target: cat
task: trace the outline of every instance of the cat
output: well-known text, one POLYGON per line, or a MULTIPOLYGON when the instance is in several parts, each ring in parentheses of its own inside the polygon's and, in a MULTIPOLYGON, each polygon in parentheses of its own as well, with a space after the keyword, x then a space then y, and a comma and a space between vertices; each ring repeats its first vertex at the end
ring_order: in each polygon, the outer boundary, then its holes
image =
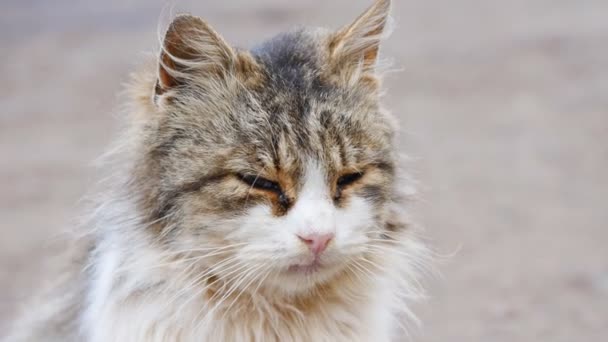
POLYGON ((130 85, 129 127, 106 158, 109 175, 95 196, 96 207, 83 227, 87 233, 72 242, 72 261, 59 282, 16 327, 8 341, 152 342, 157 341, 389 341, 403 338, 402 322, 410 315, 409 304, 422 296, 417 276, 429 253, 404 213, 405 196, 399 181, 403 177, 394 143, 397 123, 381 105, 381 74, 378 68, 379 45, 387 30, 391 1, 377 0, 351 24, 335 32, 322 29, 297 29, 277 36, 250 50, 234 49, 202 19, 189 15, 177 15, 166 29, 158 59, 135 74, 130 85))

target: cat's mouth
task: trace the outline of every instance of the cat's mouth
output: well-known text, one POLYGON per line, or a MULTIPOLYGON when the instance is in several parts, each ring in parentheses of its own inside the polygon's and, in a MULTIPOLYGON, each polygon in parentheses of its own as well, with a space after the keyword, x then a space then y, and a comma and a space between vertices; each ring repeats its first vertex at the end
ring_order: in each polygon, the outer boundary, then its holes
POLYGON ((314 259, 313 261, 307 264, 298 264, 292 265, 288 267, 287 272, 291 273, 304 274, 312 274, 318 272, 321 268, 322 270, 323 266, 319 261, 318 259, 314 259))

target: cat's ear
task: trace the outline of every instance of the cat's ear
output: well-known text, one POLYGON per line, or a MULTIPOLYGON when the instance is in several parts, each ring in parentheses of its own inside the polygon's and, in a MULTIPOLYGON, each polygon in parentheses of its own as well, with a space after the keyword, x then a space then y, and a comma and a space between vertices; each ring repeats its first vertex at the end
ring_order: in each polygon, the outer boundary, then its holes
POLYGON ((159 59, 157 84, 155 89, 156 95, 160 95, 169 90, 186 84, 197 77, 204 76, 220 75, 230 68, 236 58, 236 52, 226 43, 224 39, 205 22, 201 18, 189 15, 179 15, 172 21, 167 30, 162 43, 162 48, 159 59))
POLYGON ((391 0, 375 0, 374 4, 363 13, 351 24, 343 28, 331 36, 329 47, 332 62, 336 68, 355 70, 365 72, 373 72, 377 62, 380 43, 387 30, 387 26, 390 16, 391 0))

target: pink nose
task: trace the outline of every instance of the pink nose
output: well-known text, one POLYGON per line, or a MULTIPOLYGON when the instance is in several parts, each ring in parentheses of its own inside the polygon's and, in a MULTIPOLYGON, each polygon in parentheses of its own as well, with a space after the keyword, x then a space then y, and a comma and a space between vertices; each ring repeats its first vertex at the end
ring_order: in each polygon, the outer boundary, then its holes
POLYGON ((322 234, 312 233, 310 234, 297 235, 299 239, 307 245, 312 253, 317 256, 324 252, 330 242, 334 237, 334 233, 322 234))

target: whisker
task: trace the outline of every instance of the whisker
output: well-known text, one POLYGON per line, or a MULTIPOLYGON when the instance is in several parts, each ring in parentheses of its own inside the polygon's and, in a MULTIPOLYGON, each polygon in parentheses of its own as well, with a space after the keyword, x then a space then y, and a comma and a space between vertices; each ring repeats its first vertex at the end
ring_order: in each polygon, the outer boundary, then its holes
POLYGON ((214 265, 201 274, 195 277, 192 281, 187 284, 186 288, 183 289, 176 294, 175 297, 178 298, 183 294, 187 292, 198 283, 204 279, 218 270, 222 269, 226 271, 233 269, 239 265, 239 260, 234 257, 230 258, 224 260, 219 263, 214 265))
MULTIPOLYGON (((186 251, 172 251, 161 255, 161 259, 166 259, 175 258, 180 255, 184 254, 187 255, 191 251, 202 251, 209 250, 214 252, 197 256, 173 260, 162 263, 152 265, 146 268, 142 268, 141 264, 137 262, 131 263, 127 266, 122 266, 116 269, 116 272, 124 272, 129 271, 133 269, 137 269, 138 271, 147 270, 169 266, 174 266, 184 262, 193 261, 198 261, 210 257, 219 255, 230 252, 231 250, 236 248, 247 244, 248 243, 241 243, 233 245, 218 248, 198 249, 193 249, 186 251)), ((144 261, 139 261, 142 263, 144 261)))
MULTIPOLYGON (((252 279, 242 288, 235 298, 231 303, 225 310, 224 312, 224 316, 229 312, 233 305, 237 302, 240 297, 254 281, 258 278, 257 274, 262 274, 263 270, 270 268, 272 266, 262 264, 261 266, 253 270, 251 274, 253 275, 252 279), (256 272, 260 271, 260 273, 256 272)), ((241 285, 239 284, 238 283, 237 287, 241 285)))

